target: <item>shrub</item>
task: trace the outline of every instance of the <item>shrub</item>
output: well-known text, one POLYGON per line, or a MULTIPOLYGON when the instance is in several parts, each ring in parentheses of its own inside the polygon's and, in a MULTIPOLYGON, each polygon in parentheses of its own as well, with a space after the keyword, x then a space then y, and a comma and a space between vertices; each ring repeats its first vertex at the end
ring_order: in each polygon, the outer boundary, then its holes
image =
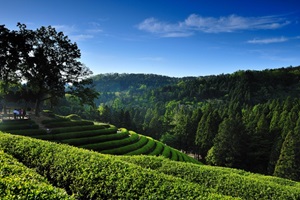
POLYGON ((65 117, 68 119, 73 120, 82 120, 82 119, 79 115, 75 114, 71 114, 65 117))
POLYGON ((124 132, 117 133, 113 132, 115 133, 106 133, 109 135, 100 135, 89 137, 80 138, 76 138, 68 139, 60 141, 61 143, 65 143, 70 145, 77 146, 89 144, 104 142, 108 141, 117 140, 119 140, 128 137, 128 133, 124 132))
POLYGON ((136 149, 125 154, 128 155, 135 155, 148 154, 151 149, 153 149, 153 148, 155 145, 155 141, 150 138, 148 138, 144 136, 139 136, 147 139, 147 143, 143 146, 136 149))
POLYGON ((52 130, 49 134, 44 135, 40 135, 34 136, 32 137, 39 139, 55 141, 60 141, 68 139, 81 138, 90 137, 100 135, 115 133, 116 132, 116 128, 108 128, 110 129, 105 129, 91 130, 75 132, 68 132, 64 133, 52 134, 52 130))
POLYGON ((65 127, 55 128, 51 129, 51 133, 53 134, 64 133, 71 132, 75 132, 91 130, 97 130, 102 129, 113 128, 115 131, 116 133, 117 129, 117 128, 113 126, 110 126, 108 127, 104 125, 82 125, 84 126, 65 127))
POLYGON ((171 156, 171 151, 170 147, 169 147, 166 145, 164 145, 164 150, 163 148, 162 156, 167 157, 165 158, 170 158, 171 156))
POLYGON ((26 137, 6 134, 0 134, 0 148, 17 158, 26 165, 35 168, 37 172, 47 177, 52 184, 63 188, 77 199, 233 199, 233 198, 215 193, 213 190, 207 188, 203 185, 192 183, 182 179, 165 175, 161 173, 122 161, 113 156, 103 155, 98 153, 69 146, 42 141, 26 137))
POLYGON ((155 147, 152 152, 151 152, 147 155, 162 155, 163 148, 164 148, 162 143, 157 141, 155 141, 156 146, 155 147))
POLYGON ((170 161, 166 159, 154 157, 145 157, 139 156, 124 157, 120 156, 119 159, 139 165, 145 168, 150 168, 159 172, 181 178, 214 189, 219 193, 245 199, 300 199, 300 183, 295 182, 288 180, 275 177, 265 176, 251 173, 240 170, 228 168, 217 167, 202 165, 197 165, 189 163, 170 161))
POLYGON ((138 136, 138 140, 133 140, 135 141, 126 145, 119 145, 118 147, 105 150, 101 151, 101 153, 117 155, 123 155, 131 151, 133 151, 140 148, 146 144, 148 140, 146 137, 142 137, 134 132, 133 131, 129 131, 130 133, 130 137, 134 137, 138 136))
POLYGON ((37 129, 40 127, 32 121, 28 121, 30 122, 18 124, 14 123, 1 123, 0 126, 0 130, 3 131, 16 130, 33 129, 37 129))
POLYGON ((90 125, 94 125, 95 124, 91 121, 63 121, 61 122, 50 122, 45 124, 46 127, 49 128, 63 127, 78 126, 90 125))
POLYGON ((92 144, 84 145, 79 146, 79 147, 89 149, 96 151, 98 151, 102 153, 106 153, 108 154, 113 153, 109 150, 116 148, 116 149, 121 146, 126 146, 126 145, 134 143, 138 141, 139 140, 139 136, 136 134, 134 134, 129 137, 119 140, 108 141, 106 142, 96 143, 92 144))
POLYGON ((38 199, 42 200, 55 199, 59 200, 64 199, 73 199, 72 197, 67 195, 66 191, 62 189, 54 187, 50 184, 48 182, 45 178, 41 176, 33 170, 26 167, 17 161, 16 159, 0 150, 0 199, 38 199))

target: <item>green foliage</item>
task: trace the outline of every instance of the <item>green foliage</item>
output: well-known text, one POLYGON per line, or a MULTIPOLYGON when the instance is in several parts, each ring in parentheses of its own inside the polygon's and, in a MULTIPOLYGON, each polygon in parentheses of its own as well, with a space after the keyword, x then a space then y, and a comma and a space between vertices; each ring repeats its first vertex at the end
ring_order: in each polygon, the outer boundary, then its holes
POLYGON ((18 162, 15 158, 7 154, 0 150, 0 199, 26 199, 30 200, 37 199, 43 200, 54 199, 60 200, 63 199, 74 199, 66 193, 63 189, 57 188, 48 183, 48 181, 34 170, 27 168, 22 164, 18 162))
POLYGON ((77 126, 95 125, 94 124, 92 121, 83 121, 79 120, 81 121, 69 121, 55 122, 51 122, 44 125, 48 128, 66 127, 77 126))
POLYGON ((77 199, 234 199, 234 198, 217 193, 201 184, 193 183, 183 179, 170 176, 126 162, 120 160, 112 156, 105 155, 69 146, 57 144, 19 136, 14 136, 6 134, 0 134, 0 149, 17 158, 28 167, 32 167, 39 173, 47 177, 52 184, 65 189, 68 193, 73 195, 77 199))
POLYGON ((133 156, 121 156, 119 159, 142 166, 144 168, 148 168, 169 175, 175 176, 207 187, 213 189, 219 193, 243 199, 296 199, 300 198, 300 192, 299 183, 279 178, 250 173, 240 170, 202 165, 196 165, 188 163, 170 161, 161 157, 133 156))
POLYGON ((116 128, 112 127, 112 128, 105 129, 87 130, 86 131, 70 132, 58 133, 56 134, 51 132, 45 135, 37 135, 33 136, 34 138, 46 140, 59 141, 70 139, 81 138, 91 137, 101 135, 114 133, 116 132, 116 128))
MULTIPOLYGON (((128 137, 119 140, 115 140, 104 142, 96 143, 84 145, 79 146, 79 147, 96 151, 100 151, 101 153, 116 154, 121 154, 125 153, 124 149, 128 148, 127 145, 133 144, 139 141, 139 135, 137 134, 131 134, 130 136, 128 132, 128 136, 128 137)), ((126 131, 127 132, 126 128, 124 131, 126 131)))
MULTIPOLYGON (((0 130, 3 131, 16 130, 33 129, 37 129, 39 128, 38 124, 37 124, 34 122, 30 120, 26 121, 20 122, 20 125, 16 119, 16 123, 0 123, 0 130)), ((14 121, 13 119, 12 121, 14 121)))

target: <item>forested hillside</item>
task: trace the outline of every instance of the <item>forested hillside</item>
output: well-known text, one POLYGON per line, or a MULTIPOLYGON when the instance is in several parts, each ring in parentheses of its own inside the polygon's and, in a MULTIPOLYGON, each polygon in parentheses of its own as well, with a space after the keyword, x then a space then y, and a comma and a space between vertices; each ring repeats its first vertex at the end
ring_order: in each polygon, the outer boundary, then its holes
POLYGON ((214 76, 175 78, 149 74, 103 74, 93 77, 96 90, 101 92, 96 104, 97 110, 87 107, 83 110, 76 106, 76 101, 67 98, 64 108, 59 106, 60 112, 77 113, 83 116, 127 128, 155 138, 175 148, 197 155, 202 162, 214 165, 238 168, 260 173, 280 176, 299 181, 300 153, 299 149, 300 143, 300 120, 299 116, 300 108, 299 91, 300 67, 287 67, 289 68, 271 69, 260 71, 238 71, 232 74, 223 74, 214 76))

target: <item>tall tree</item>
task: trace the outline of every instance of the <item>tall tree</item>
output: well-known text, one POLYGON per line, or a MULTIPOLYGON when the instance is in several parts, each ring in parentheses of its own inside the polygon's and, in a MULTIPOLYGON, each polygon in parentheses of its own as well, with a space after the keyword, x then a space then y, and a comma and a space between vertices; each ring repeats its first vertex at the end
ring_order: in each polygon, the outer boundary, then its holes
POLYGON ((21 71, 24 78, 27 82, 28 87, 35 93, 36 103, 35 111, 37 116, 38 115, 41 102, 52 97, 63 97, 65 93, 65 86, 69 84, 79 88, 80 83, 87 84, 87 82, 83 80, 93 73, 78 60, 81 55, 76 43, 72 43, 62 32, 57 32, 52 26, 42 27, 34 31, 26 29, 26 25, 22 24, 18 24, 19 28, 19 34, 23 35, 26 39, 25 43, 30 44, 30 48, 26 48, 23 52, 24 62, 21 71))
POLYGON ((300 181, 300 147, 299 132, 296 132, 292 130, 287 134, 281 150, 281 153, 275 168, 274 175, 277 176, 297 181, 300 181))
POLYGON ((243 166, 243 160, 245 156, 246 146, 244 134, 244 127, 241 120, 240 116, 233 117, 229 117, 224 119, 220 125, 218 133, 215 138, 213 147, 209 151, 206 160, 209 164, 221 166, 240 168, 244 167, 243 166))
POLYGON ((3 26, 5 25, 0 25, 0 101, 2 98, 2 101, 4 105, 4 112, 6 112, 6 101, 5 97, 10 91, 10 87, 18 83, 21 77, 18 68, 19 70, 20 60, 21 62, 19 50, 21 48, 22 42, 21 43, 22 39, 15 31, 11 31, 3 26))

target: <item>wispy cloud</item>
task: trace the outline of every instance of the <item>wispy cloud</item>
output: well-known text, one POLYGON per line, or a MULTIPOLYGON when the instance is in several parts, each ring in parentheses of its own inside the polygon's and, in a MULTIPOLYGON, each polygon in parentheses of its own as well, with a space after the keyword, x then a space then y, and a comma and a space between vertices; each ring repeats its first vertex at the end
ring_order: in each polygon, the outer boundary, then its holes
POLYGON ((192 14, 184 20, 180 22, 175 23, 171 23, 160 21, 154 18, 148 18, 136 26, 140 30, 152 33, 157 34, 162 37, 185 37, 190 36, 196 33, 196 32, 213 33, 231 32, 247 30, 257 30, 278 29, 291 23, 285 19, 278 16, 272 16, 250 17, 244 17, 235 15, 231 15, 217 18, 213 17, 204 17, 196 14, 192 14))
POLYGON ((148 18, 144 20, 144 21, 137 25, 137 27, 140 31, 141 30, 152 33, 158 34, 163 37, 185 37, 189 36, 193 34, 191 31, 187 30, 184 24, 180 23, 172 24, 164 22, 162 22, 154 18, 148 18))
POLYGON ((276 38, 270 38, 260 39, 256 39, 248 40, 247 43, 256 44, 263 44, 278 43, 285 42, 289 40, 289 38, 283 37, 278 37, 276 38))
POLYGON ((82 41, 93 38, 95 37, 92 35, 84 34, 81 34, 77 35, 70 35, 71 38, 76 41, 82 41))
POLYGON ((76 27, 73 25, 72 26, 68 25, 54 25, 53 27, 58 31, 60 31, 64 33, 65 35, 69 35, 73 33, 78 31, 76 27))
POLYGON ((91 22, 88 24, 92 27, 88 29, 87 32, 92 33, 98 33, 103 32, 103 29, 102 29, 100 24, 95 22, 91 22))

